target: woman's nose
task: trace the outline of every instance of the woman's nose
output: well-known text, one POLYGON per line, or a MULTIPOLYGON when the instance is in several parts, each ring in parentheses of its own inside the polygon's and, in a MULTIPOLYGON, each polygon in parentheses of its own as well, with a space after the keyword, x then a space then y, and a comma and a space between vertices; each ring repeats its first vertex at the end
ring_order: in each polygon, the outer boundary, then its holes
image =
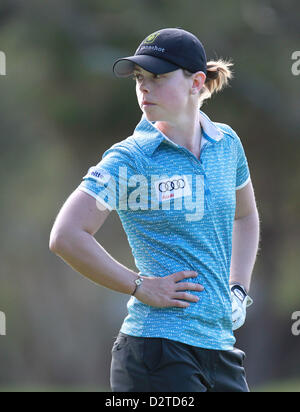
POLYGON ((146 82, 144 78, 143 80, 139 85, 139 89, 140 87, 141 92, 145 93, 149 93, 150 89, 149 91, 149 86, 147 82, 147 80, 146 82))

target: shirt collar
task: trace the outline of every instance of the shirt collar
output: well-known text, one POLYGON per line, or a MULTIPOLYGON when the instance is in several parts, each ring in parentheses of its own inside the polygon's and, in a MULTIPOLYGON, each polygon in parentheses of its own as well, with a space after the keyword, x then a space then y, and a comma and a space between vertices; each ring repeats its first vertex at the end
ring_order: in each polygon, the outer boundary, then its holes
MULTIPOLYGON (((152 156, 154 152, 162 142, 172 145, 176 147, 180 147, 180 145, 176 144, 156 128, 154 124, 146 119, 145 115, 143 115, 141 121, 137 126, 134 132, 133 137, 138 145, 139 145, 148 156, 152 156)), ((211 143, 216 143, 221 140, 224 136, 222 130, 217 127, 209 118, 207 115, 200 110, 200 122, 202 127, 203 133, 203 137, 211 143)))

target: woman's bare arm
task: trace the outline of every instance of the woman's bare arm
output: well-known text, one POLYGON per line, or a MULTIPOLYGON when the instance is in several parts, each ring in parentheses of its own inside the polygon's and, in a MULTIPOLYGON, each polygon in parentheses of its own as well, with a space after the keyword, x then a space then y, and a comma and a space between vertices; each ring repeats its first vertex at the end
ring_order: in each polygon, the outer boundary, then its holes
MULTIPOLYGON (((138 274, 119 263, 97 242, 94 236, 104 223, 109 214, 109 210, 100 210, 97 206, 96 200, 91 196, 77 189, 72 193, 63 206, 56 219, 50 235, 50 250, 59 256, 76 271, 98 284, 118 292, 126 294, 132 294, 135 288, 135 284, 138 274)), ((144 282, 139 288, 136 298, 149 305, 160 307, 174 306, 179 307, 189 307, 188 301, 194 302, 198 300, 197 296, 184 292, 187 290, 202 291, 203 287, 199 284, 178 282, 186 278, 196 276, 195 272, 189 271, 183 271, 163 277, 144 277, 144 282)))
POLYGON ((101 210, 97 207, 96 200, 91 196, 77 189, 67 200, 63 206, 57 217, 51 232, 50 239, 50 250, 59 256, 76 271, 98 284, 119 292, 129 294, 133 292, 134 288, 134 281, 137 277, 136 273, 115 260, 96 240, 94 236, 104 223, 110 213, 108 209, 101 210))
POLYGON ((230 283, 238 283, 242 285, 249 291, 251 283, 252 272, 255 264, 259 244, 260 228, 259 216, 258 214, 253 187, 251 181, 247 185, 236 193, 236 211, 233 232, 232 257, 231 266, 230 283))

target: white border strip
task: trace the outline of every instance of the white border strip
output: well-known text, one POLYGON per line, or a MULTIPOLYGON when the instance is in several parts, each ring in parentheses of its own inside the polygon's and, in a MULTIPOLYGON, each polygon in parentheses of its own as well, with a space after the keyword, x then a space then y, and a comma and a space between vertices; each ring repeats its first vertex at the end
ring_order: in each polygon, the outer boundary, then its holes
POLYGON ((243 188, 249 183, 251 179, 250 174, 248 178, 242 185, 241 185, 235 188, 237 189, 235 190, 239 190, 243 188))

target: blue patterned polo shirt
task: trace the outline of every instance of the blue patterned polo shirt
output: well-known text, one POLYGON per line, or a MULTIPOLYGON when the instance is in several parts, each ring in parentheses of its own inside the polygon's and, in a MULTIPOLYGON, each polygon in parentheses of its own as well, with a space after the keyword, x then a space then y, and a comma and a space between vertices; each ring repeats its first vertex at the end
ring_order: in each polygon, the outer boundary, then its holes
POLYGON ((235 340, 232 329, 232 313, 229 283, 232 248, 232 235, 236 204, 236 191, 245 186, 250 180, 248 164, 240 138, 228 125, 213 122, 200 110, 200 119, 202 130, 202 145, 199 159, 186 148, 173 142, 143 116, 133 135, 107 149, 98 164, 90 168, 78 188, 94 197, 100 208, 104 206, 111 210, 116 210, 119 216, 130 245, 136 266, 141 276, 166 276, 180 271, 189 270, 198 272, 198 277, 185 280, 202 284, 205 288, 204 292, 190 291, 201 298, 197 303, 190 303, 189 308, 160 308, 152 307, 141 302, 136 297, 131 297, 127 305, 128 315, 122 324, 121 331, 132 336, 147 337, 160 337, 182 342, 194 346, 219 350, 232 350, 235 340))

